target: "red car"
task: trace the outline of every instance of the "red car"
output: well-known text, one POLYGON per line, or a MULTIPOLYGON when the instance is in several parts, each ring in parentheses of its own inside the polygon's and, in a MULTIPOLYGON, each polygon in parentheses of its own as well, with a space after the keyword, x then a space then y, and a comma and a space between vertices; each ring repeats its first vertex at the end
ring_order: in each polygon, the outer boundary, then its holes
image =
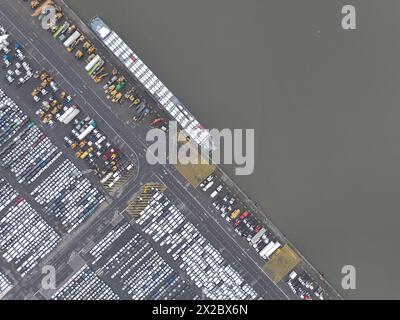
POLYGON ((113 153, 115 153, 115 150, 114 149, 110 149, 110 150, 106 152, 103 156, 103 160, 106 161, 108 161, 113 153))
POLYGON ((24 200, 24 198, 21 194, 16 200, 15 204, 17 205, 24 200))
POLYGON ((243 213, 242 214, 240 217, 241 220, 245 219, 249 214, 249 213, 250 212, 246 211, 243 213))

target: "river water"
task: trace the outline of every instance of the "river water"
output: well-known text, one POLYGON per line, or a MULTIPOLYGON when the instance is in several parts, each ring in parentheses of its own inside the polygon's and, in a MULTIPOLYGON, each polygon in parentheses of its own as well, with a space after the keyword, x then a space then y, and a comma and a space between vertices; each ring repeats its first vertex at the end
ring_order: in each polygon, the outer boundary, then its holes
POLYGON ((233 176, 233 167, 226 168, 236 182, 267 211, 272 220, 283 232, 346 298, 400 298, 398 270, 400 257, 397 252, 400 235, 398 229, 400 218, 400 145, 400 63, 400 1, 351 0, 357 11, 357 30, 345 31, 341 28, 341 8, 348 1, 314 0, 268 0, 262 1, 216 0, 134 0, 67 0, 69 4, 85 21, 98 14, 129 43, 145 62, 207 128, 254 128, 256 135, 255 173, 250 176, 233 176), (350 264, 357 269, 357 290, 345 291, 341 289, 341 267, 350 264))

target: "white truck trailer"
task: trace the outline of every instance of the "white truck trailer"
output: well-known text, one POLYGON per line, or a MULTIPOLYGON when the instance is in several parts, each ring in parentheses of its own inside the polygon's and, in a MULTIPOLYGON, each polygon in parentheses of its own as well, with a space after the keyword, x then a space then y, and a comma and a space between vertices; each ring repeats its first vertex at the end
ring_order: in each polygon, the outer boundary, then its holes
POLYGON ((64 43, 64 46, 67 48, 73 44, 80 36, 81 35, 79 31, 75 31, 64 43))
POLYGON ((269 258, 277 249, 281 247, 281 244, 278 242, 276 242, 272 247, 265 251, 263 256, 261 256, 265 259, 269 258))
POLYGON ((92 120, 89 125, 78 137, 79 140, 82 140, 93 131, 96 127, 96 122, 93 120, 92 120))
POLYGON ((59 118, 59 121, 65 124, 69 124, 80 112, 79 108, 75 105, 71 107, 59 118))
POLYGON ((85 66, 85 70, 88 72, 97 64, 102 60, 100 56, 98 55, 97 55, 85 66))
POLYGON ((252 245, 253 244, 256 244, 266 232, 266 230, 267 229, 263 228, 255 235, 254 236, 251 240, 252 245))

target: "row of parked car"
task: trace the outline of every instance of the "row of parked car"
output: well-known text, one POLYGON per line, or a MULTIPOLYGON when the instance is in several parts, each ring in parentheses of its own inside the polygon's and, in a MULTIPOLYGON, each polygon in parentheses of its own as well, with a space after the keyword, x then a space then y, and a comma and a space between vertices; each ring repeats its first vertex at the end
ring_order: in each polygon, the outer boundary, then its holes
POLYGON ((268 258, 280 248, 281 244, 276 241, 272 241, 272 234, 264 227, 262 223, 258 221, 257 217, 249 211, 244 209, 237 205, 236 199, 222 183, 215 183, 217 179, 213 173, 200 184, 203 191, 210 193, 210 197, 213 201, 213 205, 215 208, 225 220, 233 225, 235 232, 247 240, 250 244, 260 255, 264 259, 268 258))
POLYGON ((6 82, 10 85, 17 81, 17 87, 20 87, 33 77, 33 71, 31 65, 24 59, 26 58, 22 47, 20 43, 14 43, 13 47, 11 44, 12 40, 8 34, 4 27, 0 26, 0 50, 2 57, 3 65, 3 69, 7 70, 4 77, 6 82))
POLYGON ((28 122, 28 117, 10 98, 6 96, 4 92, 0 88, 0 146, 4 145, 20 128, 22 126, 28 122))
POLYGON ((304 270, 299 275, 296 271, 292 271, 289 276, 286 282, 295 295, 296 293, 301 299, 306 300, 313 300, 316 298, 321 300, 325 300, 325 292, 322 287, 320 287, 318 283, 311 278, 304 270))
MULTIPOLYGON (((258 220, 253 214, 246 210, 242 211, 236 205, 236 200, 229 192, 225 192, 225 187, 221 184, 215 183, 216 180, 215 175, 212 174, 203 181, 200 185, 204 192, 208 192, 213 200, 213 205, 223 218, 232 223, 236 232, 248 241, 251 246, 259 253, 262 258, 267 259, 281 247, 280 243, 273 239, 273 235, 258 220)), ((292 271, 287 281, 287 283, 291 290, 302 299, 306 300, 310 300, 314 297, 323 300, 325 295, 324 290, 319 286, 317 282, 311 280, 311 278, 304 270, 299 277, 295 271, 292 271)))
POLYGON ((57 168, 38 186, 31 192, 31 196, 35 197, 35 201, 42 205, 46 213, 53 217, 57 218, 69 234, 79 225, 88 218, 105 199, 101 192, 94 187, 87 178, 83 177, 80 171, 68 160, 66 160, 57 168))
POLYGON ((127 296, 133 299, 157 299, 162 300, 166 299, 170 300, 175 299, 191 299, 195 298, 195 294, 190 291, 189 284, 165 262, 143 237, 133 230, 129 223, 124 221, 115 227, 104 236, 89 252, 93 260, 93 264, 100 267, 102 273, 112 278, 120 285, 127 296))
POLYGON ((85 265, 63 285, 57 291, 52 297, 53 300, 119 300, 119 297, 114 293, 112 289, 101 280, 89 266, 85 265))
POLYGON ((140 218, 136 221, 145 233, 151 236, 155 242, 159 243, 176 262, 180 269, 184 271, 198 288, 200 288, 207 298, 212 299, 255 299, 259 296, 254 290, 232 266, 224 260, 221 254, 201 233, 170 200, 165 194, 155 192, 147 207, 141 214, 140 218))
POLYGON ((30 122, 27 116, 10 98, 3 96, 0 101, 0 121, 2 121, 2 126, 0 130, 0 146, 6 146, 0 153, 0 164, 4 167, 10 169, 17 179, 18 183, 30 184, 40 177, 45 170, 60 157, 62 153, 58 149, 32 122, 30 122))
POLYGON ((18 196, 18 192, 14 189, 11 186, 5 179, 1 178, 0 179, 0 211, 1 211, 6 207, 18 196))
POLYGON ((5 261, 12 264, 20 274, 23 277, 29 273, 39 262, 44 257, 50 253, 57 245, 61 239, 52 227, 45 222, 42 218, 28 203, 21 195, 15 199, 13 204, 2 212, 0 220, 0 242, 1 254, 5 261))
POLYGON ((13 286, 11 282, 4 274, 0 272, 0 299, 7 294, 9 290, 11 290, 13 286))

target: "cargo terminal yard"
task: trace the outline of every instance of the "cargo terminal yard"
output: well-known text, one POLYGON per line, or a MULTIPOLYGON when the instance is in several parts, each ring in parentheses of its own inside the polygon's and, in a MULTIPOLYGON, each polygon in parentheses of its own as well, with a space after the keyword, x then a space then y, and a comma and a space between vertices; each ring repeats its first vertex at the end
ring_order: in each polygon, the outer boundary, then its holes
POLYGON ((207 165, 197 168, 168 165, 151 165, 147 163, 145 135, 150 127, 166 130, 169 119, 178 121, 184 135, 191 143, 202 144, 208 139, 207 133, 191 114, 104 21, 97 17, 85 24, 61 1, 53 1, 57 8, 57 22, 49 31, 41 28, 42 11, 49 1, 4 1, 0 2, 0 36, 2 53, 0 119, 0 299, 262 299, 341 299, 337 293, 238 187, 217 166, 207 165), (54 291, 41 289, 41 267, 45 265, 53 265, 57 272, 57 287, 54 291))

